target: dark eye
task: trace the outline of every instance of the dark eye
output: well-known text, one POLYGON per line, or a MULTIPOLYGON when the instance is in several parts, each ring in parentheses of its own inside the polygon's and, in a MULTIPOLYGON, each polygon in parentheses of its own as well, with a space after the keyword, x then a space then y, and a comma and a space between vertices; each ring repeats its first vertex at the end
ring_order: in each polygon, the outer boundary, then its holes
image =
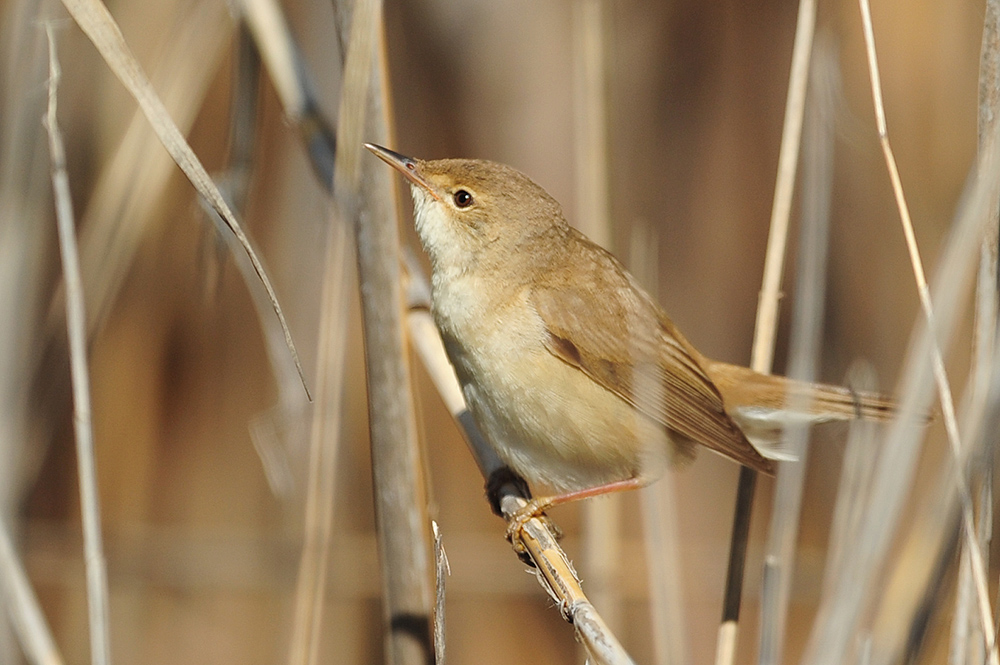
POLYGON ((468 191, 461 189, 454 193, 453 198, 456 206, 460 208, 465 208, 469 206, 473 203, 473 197, 468 191))

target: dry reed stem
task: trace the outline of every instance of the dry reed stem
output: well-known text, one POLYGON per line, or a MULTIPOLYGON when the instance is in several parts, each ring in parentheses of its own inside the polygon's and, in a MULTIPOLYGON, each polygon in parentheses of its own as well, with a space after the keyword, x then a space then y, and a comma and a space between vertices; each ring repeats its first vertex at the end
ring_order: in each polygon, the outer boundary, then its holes
POLYGON ((434 548, 435 568, 435 602, 433 632, 434 643, 435 665, 446 665, 446 620, 445 610, 446 588, 446 577, 451 574, 450 565, 443 544, 443 538, 437 522, 431 521, 434 548))
POLYGON ((64 5, 101 54, 105 61, 140 106, 165 148, 193 185, 218 213, 235 236, 252 263, 255 273, 267 292, 268 298, 281 326, 287 347, 293 359, 304 390, 309 395, 304 373, 286 321, 267 273, 233 212, 174 122, 131 51, 113 18, 100 0, 63 0, 64 5))
POLYGON ((442 339, 430 313, 430 288, 418 264, 412 256, 408 256, 405 272, 407 285, 407 323, 410 341, 421 360, 445 406, 461 428, 466 442, 484 478, 489 478, 492 473, 504 466, 494 450, 480 433, 468 409, 458 380, 447 356, 442 339))
POLYGON ((643 529, 643 544, 646 556, 648 581, 651 634, 656 663, 660 665, 685 665, 691 662, 688 637, 685 626, 683 570, 680 548, 680 533, 676 510, 678 503, 676 487, 673 476, 666 472, 658 481, 639 491, 643 529))
POLYGON ((48 23, 46 30, 49 46, 49 71, 48 108, 44 123, 49 135, 49 144, 60 253, 66 289, 66 314, 74 410, 73 420, 77 455, 84 543, 84 553, 90 630, 91 662, 95 665, 107 665, 111 662, 108 619, 108 588, 106 566, 103 550, 97 476, 94 448, 87 354, 87 326, 73 211, 64 148, 57 118, 57 90, 60 72, 52 26, 48 23))
MULTIPOLYGON (((774 197, 751 355, 751 368, 762 373, 771 373, 777 327, 781 280, 785 257, 792 197, 798 160, 816 15, 816 0, 800 0, 791 63, 774 197)), ((731 548, 723 611, 723 619, 718 631, 715 664, 732 665, 735 659, 746 546, 749 535, 749 523, 756 478, 755 472, 746 467, 741 467, 739 478, 731 548)))
MULTIPOLYGON (((929 619, 950 592, 948 572, 953 566, 962 538, 960 502, 954 480, 954 468, 945 463, 936 477, 934 490, 921 492, 913 513, 919 517, 907 535, 899 559, 905 564, 897 566, 878 599, 878 613, 874 621, 874 663, 881 665, 913 660, 920 639, 927 631, 929 619)), ((990 389, 990 400, 964 400, 960 417, 963 435, 968 444, 963 447, 958 466, 966 468, 983 458, 987 450, 991 449, 997 428, 997 392, 995 383, 990 389), (992 404, 990 412, 985 409, 988 403, 992 404)), ((984 639, 978 630, 979 616, 973 596, 972 611, 975 630, 967 635, 967 646, 976 647, 965 655, 964 663, 982 663, 986 660, 984 639)), ((982 238, 976 238, 969 242, 965 268, 971 273, 979 248, 975 246, 982 238)), ((970 372, 966 385, 966 394, 970 394, 976 377, 970 372)), ((979 214, 983 214, 987 204, 985 195, 979 214)), ((935 302, 941 302, 940 293, 935 289, 935 302)), ((968 291, 972 288, 971 277, 965 286, 968 291)), ((957 296, 963 303, 968 292, 957 296)), ((969 557, 960 557, 967 567, 969 557)), ((1000 374, 995 374, 991 381, 1000 380, 1000 374)), ((929 376, 927 385, 934 385, 929 376)), ((935 314, 942 316, 940 307, 935 314)), ((953 649, 949 657, 957 655, 953 649)))
POLYGON ((308 152, 314 171, 323 187, 329 192, 333 187, 333 170, 336 157, 336 140, 328 123, 320 111, 312 81, 307 73, 305 62, 291 32, 280 4, 273 0, 240 0, 239 6, 253 37, 256 46, 277 92, 287 119, 296 126, 308 152))
MULTIPOLYGON (((960 465, 962 444, 958 428, 953 399, 940 346, 935 342, 931 348, 933 368, 950 448, 955 461, 955 483, 960 497, 965 538, 979 605, 980 620, 991 665, 1000 665, 983 555, 978 545, 972 502, 964 467, 960 465)), ((878 135, 888 170, 918 291, 921 307, 930 328, 934 329, 934 313, 929 290, 892 148, 889 142, 874 40, 869 0, 859 0, 861 11, 878 135)))
MULTIPOLYGON (((975 303, 971 400, 978 402, 988 399, 990 380, 995 370, 993 352, 997 324, 998 226, 1000 219, 1000 200, 995 192, 987 215, 992 221, 982 242, 975 303)), ((993 133, 1000 113, 1000 1, 987 0, 980 56, 978 119, 978 138, 981 147, 993 133)), ((980 662, 985 641, 978 621, 970 620, 969 613, 975 611, 974 586, 970 557, 961 557, 957 585, 956 606, 949 657, 951 663, 980 662)), ((987 570, 989 565, 989 543, 992 535, 993 469, 992 446, 983 451, 982 464, 970 463, 970 484, 979 484, 976 508, 979 548, 987 570)))
POLYGON ((798 163, 810 62, 815 28, 816 5, 814 0, 800 0, 792 57, 774 196, 764 267, 764 273, 758 306, 750 366, 756 371, 767 374, 771 371, 777 328, 778 312, 792 200, 798 163))
MULTIPOLYGON (((972 189, 959 211, 940 261, 934 291, 934 301, 939 304, 932 328, 923 316, 918 318, 898 386, 899 416, 891 422, 881 447, 871 486, 871 493, 850 548, 850 558, 842 568, 838 579, 827 586, 832 592, 822 598, 802 662, 808 664, 841 664, 859 644, 859 625, 879 598, 878 574, 882 570, 905 500, 911 489, 920 447, 913 442, 919 440, 933 395, 932 345, 938 344, 945 349, 955 330, 963 294, 968 291, 973 263, 970 259, 978 251, 991 189, 1000 171, 996 140, 992 139, 981 155, 972 189)), ((878 663, 889 662, 876 653, 878 663)))
MULTIPOLYGON (((318 660, 327 573, 331 542, 343 378, 343 344, 346 334, 347 236, 345 219, 331 219, 325 259, 316 368, 316 405, 313 413, 304 529, 305 535, 299 566, 288 662, 293 665, 315 664, 318 660)), ((304 65, 280 7, 270 0, 247 0, 241 5, 256 45, 279 95, 285 113, 289 120, 299 125, 304 136, 308 134, 301 126, 311 109, 315 108, 312 89, 305 75, 304 65)), ((332 166, 335 156, 332 139, 323 142, 331 149, 322 159, 310 149, 315 170, 325 188, 332 190, 332 166)), ((360 142, 362 136, 353 136, 352 141, 360 142)))
MULTIPOLYGON (((626 665, 634 662, 605 623, 584 593, 578 577, 570 561, 558 544, 550 530, 536 517, 527 521, 517 537, 536 566, 535 571, 538 580, 556 603, 564 619, 573 624, 578 638, 587 650, 593 662, 599 665, 626 665)), ((501 500, 501 509, 509 521, 515 514, 528 503, 522 498, 508 493, 501 500)))
POLYGON ((334 190, 340 212, 354 224, 363 321, 376 523, 383 587, 382 605, 386 662, 398 665, 421 665, 433 656, 430 631, 432 596, 431 546, 426 508, 426 488, 419 448, 403 319, 403 298, 400 265, 401 254, 393 175, 375 158, 362 160, 362 136, 368 141, 390 145, 387 80, 380 3, 374 0, 339 1, 335 5, 341 40, 347 43, 338 127, 334 190))
MULTIPOLYGON (((803 143, 802 208, 800 247, 797 257, 796 296, 793 306, 789 356, 789 377, 806 382, 815 382, 821 345, 826 283, 826 270, 833 177, 833 131, 834 85, 830 79, 836 75, 836 57, 829 45, 819 41, 811 66, 811 93, 807 110, 803 143)), ((783 433, 784 448, 795 458, 795 462, 784 464, 776 482, 775 496, 765 553, 764 576, 761 603, 761 636, 758 663, 776 665, 781 662, 795 566, 795 557, 808 457, 808 426, 786 427, 783 433)), ((790 409, 805 408, 803 396, 789 396, 790 409)))
MULTIPOLYGON (((293 37, 281 7, 273 0, 245 0, 240 7, 252 43, 277 91, 285 117, 296 126, 307 150, 314 172, 323 188, 332 193, 336 141, 320 112, 301 52, 293 37)), ((290 658, 297 663, 310 652, 309 660, 315 658, 314 648, 305 645, 316 643, 307 627, 314 624, 305 608, 313 606, 318 613, 322 607, 297 595, 290 658)), ((278 380, 283 418, 295 417, 302 409, 288 388, 287 373, 279 355, 275 352, 274 335, 267 334, 269 357, 278 380)), ((331 276, 330 269, 344 263, 346 248, 342 246, 332 247, 331 242, 344 243, 343 229, 332 230, 326 253, 324 288, 331 276)), ((252 427, 254 442, 263 460, 274 460, 277 456, 269 450, 269 438, 276 435, 264 429, 270 425, 267 418, 259 418, 257 427, 252 427)), ((325 317, 333 316, 332 307, 339 315, 343 293, 331 291, 321 301, 321 327, 325 317)), ((325 361, 317 359, 317 382, 324 381, 333 386, 332 392, 339 393, 341 376, 322 378, 318 373, 328 366, 333 372, 332 354, 325 361)), ((283 473, 273 470, 278 464, 265 462, 273 488, 279 490, 292 481, 281 479, 290 475, 286 467, 283 473)), ((302 575, 307 566, 307 552, 316 548, 316 542, 306 544, 300 564, 300 580, 297 593, 308 593, 302 575)), ((318 488, 312 475, 315 470, 310 468, 310 487, 307 491, 307 514, 313 515, 308 506, 310 493, 318 488)), ((328 417, 333 413, 330 407, 318 407, 313 413, 313 418, 328 417)), ((340 434, 335 425, 330 421, 326 426, 330 430, 323 438, 332 441, 340 434)), ((321 354, 331 342, 320 333, 321 354)), ((325 468, 335 455, 320 454, 325 468)), ((345 227, 346 221, 334 218, 330 224, 345 227)), ((307 529, 320 527, 307 516, 307 529)), ((323 480, 320 484, 332 487, 332 481, 323 480)), ((316 571, 304 577, 315 579, 316 571)), ((317 401, 324 402, 326 398, 317 396, 317 401)), ((324 471, 319 474, 323 476, 333 471, 324 471)))
POLYGON ((24 654, 33 665, 63 665, 63 661, 49 627, 22 563, 15 550, 7 524, 0 521, 0 587, 9 618, 20 641, 24 654))
MULTIPOLYGON (((344 362, 343 347, 346 331, 347 246, 346 223, 333 218, 329 227, 320 302, 321 306, 316 365, 316 398, 312 418, 302 549, 298 568, 288 660, 293 665, 316 664, 318 660, 335 502, 336 482, 336 463, 339 452, 344 362)), ((263 55, 270 75, 276 86, 287 117, 293 122, 302 122, 306 103, 311 97, 295 45, 279 8, 266 0, 255 0, 244 5, 244 13, 248 16, 256 46, 263 55)), ((277 374, 282 374, 275 358, 271 358, 277 374)), ((332 175, 323 185, 329 189, 332 184, 332 175)))
MULTIPOLYGON (((316 366, 316 405, 313 413, 304 522, 304 541, 299 564, 288 662, 293 665, 314 664, 318 662, 327 573, 330 552, 336 483, 336 466, 341 416, 344 362, 343 345, 346 334, 347 239, 345 219, 330 219, 325 259, 316 366)), ((303 136, 309 134, 301 126, 311 109, 315 108, 312 89, 305 75, 304 65, 280 7, 269 0, 247 0, 241 4, 255 43, 276 88, 289 121, 299 124, 303 136)), ((331 149, 321 157, 310 149, 315 171, 328 191, 332 189, 332 166, 335 158, 333 139, 323 141, 331 149)), ((352 141, 360 142, 362 136, 353 136, 352 141)))
MULTIPOLYGON (((872 490, 872 479, 878 455, 876 436, 877 424, 871 421, 853 420, 850 424, 837 490, 833 516, 829 530, 827 560, 824 568, 821 598, 831 596, 848 563, 852 545, 856 541, 862 520, 872 490)), ((860 390, 875 390, 875 374, 867 367, 852 367, 850 384, 860 390)))
MULTIPOLYGON (((270 313, 270 302, 255 276, 252 265, 233 235, 229 233, 219 215, 200 198, 204 212, 217 227, 218 236, 228 244, 235 264, 248 289, 261 331, 267 357, 278 392, 277 404, 251 420, 249 428, 252 442, 264 468, 272 492, 278 497, 287 497, 292 491, 295 482, 289 465, 287 448, 299 437, 300 432, 297 426, 307 409, 306 396, 300 389, 298 374, 285 349, 282 331, 270 313)), ((231 207, 242 217, 253 168, 254 146, 261 62, 248 29, 240 29, 234 59, 233 88, 230 102, 228 163, 224 172, 218 176, 220 187, 231 207)))
POLYGON ((347 241, 346 225, 339 220, 331 220, 324 271, 316 368, 316 396, 310 441, 309 470, 304 521, 304 541, 300 558, 295 598, 292 633, 288 662, 292 665, 315 665, 319 660, 319 649, 335 502, 336 472, 344 379, 344 347, 347 319, 347 241))
MULTIPOLYGON (((577 225, 588 237, 606 249, 612 250, 613 225, 610 213, 608 170, 605 34, 605 9, 603 0, 574 0, 572 7, 572 23, 574 63, 573 96, 577 225)), ((623 609, 620 592, 621 495, 610 494, 597 501, 585 501, 581 506, 583 544, 582 553, 583 568, 593 602, 600 607, 608 625, 619 626, 623 609)))
POLYGON ((238 5, 253 36, 271 80, 278 94, 284 113, 290 122, 297 123, 304 113, 309 96, 298 74, 301 70, 302 62, 291 35, 284 13, 279 5, 271 0, 240 0, 238 5))
MULTIPOLYGON (((664 473, 660 480, 638 491, 643 525, 643 541, 646 557, 651 633, 656 663, 663 665, 685 665, 691 661, 685 624, 680 533, 677 513, 678 503, 673 473, 664 473)), ((659 240, 654 228, 646 222, 638 221, 631 226, 629 241, 629 266, 632 273, 647 290, 653 298, 657 299, 659 255, 659 240)))

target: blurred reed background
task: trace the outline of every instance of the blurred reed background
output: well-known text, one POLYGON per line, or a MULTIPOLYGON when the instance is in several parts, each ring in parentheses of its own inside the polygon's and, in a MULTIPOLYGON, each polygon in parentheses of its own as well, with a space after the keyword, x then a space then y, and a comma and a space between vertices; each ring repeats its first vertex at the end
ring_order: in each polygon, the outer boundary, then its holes
MULTIPOLYGON (((110 593, 111 650, 115 663, 269 663, 287 660, 303 526, 310 409, 275 382, 253 303, 229 252, 126 92, 58 2, 0 0, 3 62, 0 77, 0 506, 66 663, 88 663, 87 611, 61 282, 44 129, 48 58, 42 21, 54 19, 63 73, 58 94, 87 292, 95 440, 110 593)), ((601 4, 604 115, 598 119, 606 140, 609 244, 625 260, 637 236, 657 260, 647 279, 678 326, 704 354, 748 364, 773 192, 797 6, 794 2, 607 1, 601 4)), ((526 172, 561 202, 571 222, 584 217, 577 153, 580 137, 580 1, 388 0, 384 17, 396 149, 423 158, 462 156, 501 160, 526 172)), ((234 9, 219 0, 107 2, 130 45, 208 171, 231 183, 247 175, 242 216, 269 269, 309 379, 314 386, 325 250, 333 207, 265 73, 244 145, 231 138, 240 28, 234 9)), ((820 3, 816 31, 840 77, 831 111, 835 139, 827 290, 818 378, 839 384, 856 360, 868 361, 886 391, 898 380, 919 304, 876 132, 858 6, 850 0, 820 3)), ((933 274, 977 147, 977 88, 984 2, 876 2, 873 16, 890 132, 928 274, 933 274)), ((421 366, 413 365, 432 516, 441 525, 453 575, 448 579, 448 652, 452 663, 577 662, 573 633, 503 540, 503 523, 489 513, 477 468, 421 366)), ((320 648, 322 662, 378 662, 383 657, 360 316, 352 251, 348 254, 343 406, 336 466, 334 525, 320 648)), ((712 663, 721 606, 738 467, 705 452, 690 468, 673 473, 687 663, 712 663)), ((847 427, 820 430, 809 457, 784 660, 797 663, 805 649, 821 592, 847 427)), ((622 497, 619 557, 608 582, 611 626, 638 663, 656 663, 638 495, 622 497)), ((289 0, 282 4, 327 118, 337 120, 342 50, 332 3, 289 0)), ((903 530, 882 579, 918 580, 912 562, 938 555, 940 542, 916 536, 948 454, 939 418, 931 428, 904 514, 903 530)), ((754 516, 737 663, 756 662, 762 553, 775 484, 762 478, 754 516)), ((919 662, 944 662, 951 637, 957 555, 945 555, 919 662)), ((968 371, 972 309, 965 312, 947 366, 959 397, 968 371)), ((587 579, 577 506, 552 511, 587 579)), ((775 370, 784 372, 795 258, 789 262, 775 370)), ((9 628, 0 628, 0 663, 22 663, 21 649, 9 628)), ((404 240, 416 248, 406 195, 402 195, 404 240)))

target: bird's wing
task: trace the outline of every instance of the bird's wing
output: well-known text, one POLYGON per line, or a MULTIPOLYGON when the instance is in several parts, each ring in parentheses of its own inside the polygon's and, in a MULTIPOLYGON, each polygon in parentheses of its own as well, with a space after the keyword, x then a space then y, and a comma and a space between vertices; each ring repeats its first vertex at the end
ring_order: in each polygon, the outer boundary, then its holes
MULTIPOLYGON (((693 350, 665 315, 629 276, 610 254, 603 256, 586 256, 581 264, 592 268, 583 271, 587 277, 574 282, 542 283, 531 289, 531 301, 546 330, 545 346, 554 356, 584 372, 591 378, 676 434, 717 451, 743 464, 767 473, 773 473, 773 465, 758 453, 726 412, 719 392, 696 359, 693 350), (604 298, 593 298, 594 293, 607 294, 604 298)), ((591 251, 604 252, 594 245, 591 251)))

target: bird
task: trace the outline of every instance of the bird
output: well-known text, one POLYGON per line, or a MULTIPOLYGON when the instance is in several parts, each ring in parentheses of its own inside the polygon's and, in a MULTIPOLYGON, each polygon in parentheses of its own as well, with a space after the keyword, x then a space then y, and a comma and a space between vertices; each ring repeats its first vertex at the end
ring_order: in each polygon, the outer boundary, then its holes
POLYGON ((419 160, 371 143, 365 147, 402 174, 411 186, 416 232, 431 264, 431 312, 475 423, 503 463, 533 486, 543 485, 552 493, 532 500, 517 516, 515 529, 550 506, 649 485, 670 467, 689 463, 701 446, 764 474, 774 475, 782 425, 789 423, 817 423, 858 418, 887 421, 897 411, 891 398, 844 388, 797 381, 710 359, 697 350, 619 260, 568 223, 558 202, 525 174, 501 163, 472 159, 419 160))

